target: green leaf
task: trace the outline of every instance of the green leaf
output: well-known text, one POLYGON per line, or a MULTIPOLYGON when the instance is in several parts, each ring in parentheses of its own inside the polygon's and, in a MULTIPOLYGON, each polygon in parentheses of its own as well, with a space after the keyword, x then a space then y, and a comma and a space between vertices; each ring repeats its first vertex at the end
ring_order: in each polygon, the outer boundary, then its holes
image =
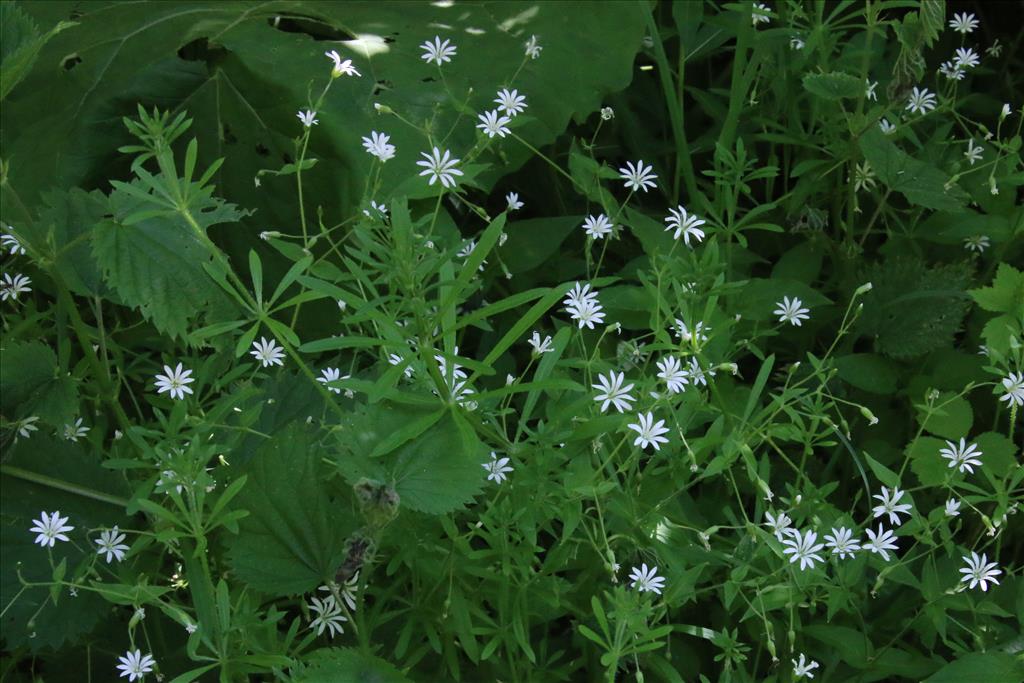
POLYGON ((292 679, 296 683, 336 683, 340 681, 349 681, 363 683, 410 683, 410 680, 391 664, 380 658, 352 648, 325 648, 313 652, 309 657, 309 668, 292 679))
POLYGON ((0 59, 0 100, 5 99, 12 89, 28 75, 38 56, 40 51, 48 41, 63 30, 75 26, 75 22, 60 21, 53 29, 41 35, 32 19, 24 13, 19 5, 13 2, 2 2, 0 6, 0 59))
POLYGON ((994 432, 986 432, 976 436, 974 440, 983 454, 982 456, 983 468, 990 472, 996 477, 1003 477, 1007 475, 1019 466, 1018 459, 1020 448, 1004 435, 994 432))
POLYGON ((1019 683, 1024 677, 1024 662, 1011 654, 993 651, 984 653, 976 652, 967 653, 956 660, 947 664, 941 669, 924 680, 923 683, 1019 683))
POLYGON ((39 341, 25 342, 11 341, 4 346, 0 355, 0 405, 6 415, 24 417, 35 416, 56 427, 71 422, 78 412, 78 391, 76 382, 59 367, 57 357, 49 347, 39 341))
POLYGON ((894 191, 901 193, 910 203, 927 208, 955 212, 963 212, 968 196, 959 186, 951 182, 947 175, 935 167, 915 159, 899 149, 891 139, 874 125, 859 140, 860 148, 866 159, 881 181, 894 191))
POLYGON ((945 442, 937 438, 924 436, 916 439, 907 447, 907 456, 910 460, 911 469, 923 486, 936 486, 942 484, 950 471, 948 467, 949 461, 940 456, 940 450, 945 447, 945 442))
POLYGON ((1024 316, 1024 273, 1006 263, 1000 263, 992 286, 969 290, 969 293, 984 310, 997 313, 1005 313, 1017 316, 1024 316))
POLYGON ((942 392, 934 403, 934 411, 930 416, 921 408, 917 407, 917 418, 923 429, 934 435, 953 440, 966 437, 970 430, 973 422, 973 410, 970 403, 966 399, 951 392, 942 392))
POLYGON ((899 478, 896 472, 892 470, 874 458, 866 452, 862 452, 863 455, 870 469, 877 479, 884 485, 890 488, 898 487, 899 483, 899 478))
POLYGON ((803 77, 803 86, 809 92, 826 100, 835 101, 842 99, 854 99, 863 96, 865 91, 865 84, 861 78, 842 72, 807 74, 803 77))
POLYGON ((232 508, 248 509, 251 514, 241 522, 238 536, 229 541, 229 560, 238 578, 258 590, 274 596, 292 595, 311 591, 319 584, 333 578, 344 557, 344 543, 349 532, 355 525, 342 508, 331 501, 326 491, 324 479, 318 472, 321 450, 303 426, 291 424, 262 446, 249 464, 248 481, 232 508))
POLYGON ((835 362, 839 377, 854 387, 878 394, 893 394, 897 389, 898 367, 892 362, 877 354, 867 353, 845 355, 837 358, 835 362))

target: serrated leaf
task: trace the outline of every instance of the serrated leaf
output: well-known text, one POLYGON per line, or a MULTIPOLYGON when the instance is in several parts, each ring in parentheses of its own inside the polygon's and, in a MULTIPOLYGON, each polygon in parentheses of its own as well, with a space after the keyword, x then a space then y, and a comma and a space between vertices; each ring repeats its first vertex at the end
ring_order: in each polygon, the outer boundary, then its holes
POLYGON ((833 72, 829 73, 808 73, 803 78, 803 86, 809 92, 824 99, 834 101, 861 97, 865 91, 865 84, 861 78, 842 72, 833 72))
POLYGON ((970 404, 966 399, 951 392, 942 392, 936 400, 934 412, 930 416, 921 408, 917 408, 917 418, 923 429, 928 432, 947 439, 957 439, 968 436, 973 420, 973 410, 970 404))
POLYGON ((970 294, 979 305, 987 311, 998 313, 1006 313, 1017 316, 1024 316, 1024 273, 1006 263, 1000 263, 994 280, 991 286, 969 290, 970 294))
POLYGON ((839 377, 851 385, 869 392, 880 394, 890 394, 895 392, 897 388, 898 367, 892 362, 877 354, 862 353, 843 356, 836 358, 835 362, 839 377))
POLYGON ((900 193, 912 204, 926 208, 962 213, 969 196, 942 171, 926 163, 916 160, 901 150, 877 126, 873 126, 859 138, 859 146, 866 159, 881 181, 892 190, 900 193))
POLYGON ((14 341, 5 345, 0 354, 0 404, 5 414, 21 417, 35 416, 50 424, 58 426, 71 421, 78 411, 78 392, 77 385, 67 372, 60 369, 56 355, 49 347, 40 342, 22 342, 14 341))
POLYGON ((916 439, 907 447, 907 456, 910 460, 911 469, 923 486, 936 486, 942 484, 949 471, 948 465, 949 461, 940 456, 940 450, 945 447, 945 441, 932 437, 923 436, 916 439))
POLYGON ((276 596, 292 595, 310 591, 334 576, 344 557, 344 542, 355 526, 343 507, 332 503, 318 470, 322 453, 306 428, 293 423, 263 444, 249 464, 247 484, 230 508, 248 510, 250 514, 239 524, 239 534, 229 541, 228 558, 237 576, 257 590, 276 596))
POLYGON ((313 652, 309 657, 309 668, 292 679, 296 683, 336 683, 340 681, 357 681, 361 683, 409 683, 409 679, 391 664, 380 658, 352 648, 325 648, 313 652))

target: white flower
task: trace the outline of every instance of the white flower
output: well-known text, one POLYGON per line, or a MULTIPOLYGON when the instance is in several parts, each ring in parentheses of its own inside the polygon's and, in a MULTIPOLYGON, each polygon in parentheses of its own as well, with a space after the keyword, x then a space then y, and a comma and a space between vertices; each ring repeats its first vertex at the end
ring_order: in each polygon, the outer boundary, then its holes
POLYGON ((432 185, 439 180, 443 186, 450 188, 456 185, 454 176, 462 176, 463 172, 455 167, 460 159, 452 158, 449 150, 445 150, 443 154, 434 146, 431 153, 421 153, 425 160, 416 161, 416 165, 424 167, 424 170, 419 173, 420 176, 430 176, 428 184, 432 185))
POLYGON ((297 117, 301 120, 304 126, 308 128, 319 123, 316 117, 316 112, 312 110, 306 110, 297 112, 297 117))
POLYGON ((688 214, 686 209, 680 204, 676 209, 669 209, 670 216, 666 217, 663 221, 667 223, 666 231, 675 230, 673 238, 677 240, 682 236, 686 245, 690 247, 690 238, 693 237, 696 242, 702 241, 705 236, 705 232, 699 227, 705 225, 706 221, 695 215, 688 214))
POLYGON ((24 438, 28 438, 31 436, 31 432, 38 431, 38 427, 33 424, 39 420, 39 416, 28 416, 15 423, 14 427, 17 431, 17 435, 15 438, 15 442, 19 437, 24 438))
MULTIPOLYGON (((370 205, 370 209, 363 209, 364 216, 371 218, 377 218, 385 222, 387 221, 387 214, 388 210, 385 204, 382 203, 378 204, 375 200, 371 200, 370 205), (371 214, 371 208, 373 211, 371 214)), ((347 303, 339 299, 338 301, 339 307, 343 312, 347 305, 347 303)))
POLYGON ((864 161, 863 164, 856 164, 854 170, 854 187, 856 193, 864 189, 873 189, 875 186, 875 175, 868 161, 864 161))
POLYGON ((794 668, 793 672, 794 678, 801 678, 805 677, 810 678, 814 678, 813 670, 819 667, 819 663, 813 660, 807 661, 804 653, 800 653, 799 660, 791 659, 794 668))
POLYGON ((678 318, 674 320, 675 333, 678 338, 686 342, 690 342, 695 338, 702 343, 707 341, 708 337, 706 333, 711 331, 710 326, 706 326, 702 321, 698 321, 691 332, 686 323, 682 320, 678 318))
POLYGON ((952 61, 941 62, 939 69, 939 72, 949 80, 954 80, 958 81, 963 80, 966 75, 961 65, 952 61))
POLYGON ((598 216, 588 215, 584 222, 583 227, 586 234, 593 239, 601 239, 613 232, 613 225, 606 215, 600 213, 598 216))
POLYGON ((310 611, 316 613, 316 617, 311 619, 309 628, 316 631, 317 636, 323 635, 324 630, 328 630, 330 639, 337 634, 344 633, 342 624, 348 620, 341 612, 341 608, 337 603, 333 595, 326 597, 322 600, 316 597, 312 597, 309 606, 310 611))
POLYGON ((656 364, 660 371, 657 375, 658 378, 664 380, 670 393, 679 393, 685 390, 685 385, 689 383, 688 374, 682 368, 681 362, 675 357, 670 355, 659 361, 656 364))
POLYGON ((653 179, 658 177, 653 172, 653 166, 649 166, 645 167, 643 160, 638 160, 635 165, 631 162, 626 161, 626 166, 619 169, 620 177, 625 181, 625 186, 632 191, 646 191, 657 186, 653 179))
POLYGON ((853 531, 845 527, 832 528, 832 533, 825 535, 826 546, 830 548, 833 554, 844 560, 847 555, 853 558, 854 552, 862 548, 861 547, 858 540, 853 538, 853 531))
POLYGON ((964 239, 964 244, 966 249, 980 253, 990 246, 991 243, 989 237, 985 235, 978 235, 970 237, 964 239))
POLYGON ((2 282, 0 282, 0 300, 5 301, 9 299, 16 300, 20 294, 31 291, 31 288, 27 285, 31 284, 31 279, 25 275, 15 274, 12 279, 10 273, 4 273, 2 282))
POLYGON ((970 582, 968 588, 973 589, 978 584, 983 591, 987 592, 987 581, 999 585, 999 581, 995 577, 1003 572, 997 568, 997 562, 988 563, 986 553, 979 556, 976 552, 972 551, 970 557, 963 556, 964 560, 968 565, 958 571, 965 575, 961 578, 961 582, 970 582))
POLYGON ((122 543, 126 538, 125 534, 120 532, 118 527, 115 525, 112 529, 104 530, 101 534, 99 539, 94 541, 98 545, 97 555, 106 555, 106 562, 109 564, 113 558, 120 562, 125 557, 125 551, 129 550, 129 546, 122 543))
POLYGON ((948 517, 954 517, 959 516, 960 512, 961 502, 955 499, 951 498, 946 501, 944 508, 944 514, 948 517))
POLYGON ((714 377, 716 373, 713 369, 709 369, 706 371, 701 368, 697 359, 695 358, 691 358, 687 373, 691 381, 695 385, 700 384, 707 387, 707 375, 714 377))
POLYGON ((977 67, 980 63, 980 59, 979 57, 972 48, 957 48, 955 55, 955 63, 961 67, 970 68, 977 67))
POLYGON ((603 323, 605 316, 602 305, 596 301, 586 301, 579 308, 568 309, 570 313, 570 317, 577 322, 581 330, 585 325, 588 329, 594 329, 595 323, 603 323))
POLYGON ((194 633, 198 630, 197 624, 196 624, 189 621, 184 624, 185 631, 190 635, 194 633))
MULTIPOLYGON (((1011 108, 1009 103, 1004 103, 1001 109, 1000 114, 1000 120, 1003 120, 1011 115, 1011 108)), ((16 253, 13 249, 11 252, 12 254, 16 253)), ((22 249, 22 253, 24 253, 24 249, 22 249)))
POLYGON ((361 76, 360 72, 356 70, 352 63, 352 59, 347 59, 343 60, 337 51, 332 50, 323 53, 333 61, 332 73, 332 77, 336 78, 342 75, 357 76, 361 76))
MULTIPOLYGON (((453 379, 466 379, 467 375, 460 364, 452 361, 450 370, 449 371, 448 363, 444 355, 439 353, 434 355, 434 359, 438 365, 439 374, 449 383, 453 379)), ((458 355, 459 351, 458 346, 454 346, 453 355, 458 355)))
POLYGON ((538 44, 537 35, 531 35, 529 39, 525 44, 525 55, 533 59, 538 59, 543 48, 543 47, 538 44))
POLYGON ((895 133, 896 129, 895 125, 890 123, 887 119, 883 118, 879 121, 879 126, 883 133, 883 134, 888 135, 895 133))
MULTIPOLYGON (((347 375, 343 377, 340 372, 340 369, 331 367, 326 367, 321 372, 321 376, 317 378, 317 381, 325 385, 330 383, 349 378, 347 375)), ((329 386, 326 388, 331 392, 338 394, 342 394, 342 388, 329 386)))
POLYGON ((525 97, 518 94, 518 90, 501 89, 497 94, 497 98, 492 101, 499 105, 498 109, 503 111, 510 117, 514 117, 518 114, 523 112, 527 106, 525 97))
POLYGON ((637 400, 629 393, 635 386, 632 382, 623 388, 624 373, 617 373, 611 370, 607 376, 603 375, 598 376, 599 384, 592 384, 593 389, 598 389, 601 393, 595 396, 595 401, 602 402, 601 413, 605 412, 610 403, 621 413, 632 409, 631 402, 637 400))
POLYGON ((937 103, 935 94, 929 92, 927 88, 923 89, 914 86, 906 107, 911 113, 916 113, 925 114, 929 111, 935 108, 937 103))
POLYGON ((781 542, 784 538, 784 533, 792 533, 791 524, 792 519, 784 512, 780 512, 777 517, 770 511, 766 511, 765 516, 768 521, 763 524, 771 529, 777 539, 781 542))
POLYGON ((39 520, 32 520, 35 526, 30 528, 30 532, 38 533, 34 543, 43 547, 55 547, 55 540, 67 541, 71 540, 63 532, 73 531, 74 527, 65 525, 69 517, 60 517, 58 510, 51 513, 41 512, 39 520))
MULTIPOLYGON (((404 357, 396 353, 389 353, 388 360, 389 364, 395 366, 405 363, 404 357)), ((403 372, 406 378, 412 378, 414 370, 411 365, 407 365, 403 368, 403 372)))
POLYGON ((450 62, 452 56, 456 55, 457 47, 453 44, 451 44, 449 39, 446 39, 442 42, 439 36, 435 36, 432 43, 429 40, 419 46, 424 52, 420 58, 428 63, 433 62, 440 66, 445 62, 450 62))
POLYGON ((790 563, 800 562, 800 569, 813 568, 815 561, 824 562, 823 558, 816 553, 824 548, 823 544, 817 543, 817 532, 809 530, 802 534, 797 530, 792 530, 790 537, 781 541, 785 547, 782 554, 791 555, 790 563))
POLYGON ((120 677, 128 677, 130 683, 136 680, 142 680, 146 674, 151 672, 156 663, 151 654, 142 655, 141 650, 137 649, 134 651, 128 650, 124 657, 118 657, 120 663, 116 668, 121 671, 120 677))
POLYGON ((183 369, 182 363, 178 363, 176 367, 172 370, 169 365, 163 365, 164 375, 159 374, 155 376, 158 393, 168 392, 171 398, 184 399, 186 393, 193 394, 193 390, 187 385, 195 381, 191 376, 193 370, 187 369, 183 369))
POLYGON ((805 42, 801 38, 797 37, 792 37, 790 40, 790 45, 791 49, 798 50, 802 50, 805 46, 805 42))
POLYGON ((395 156, 396 151, 396 147, 389 143, 390 137, 389 135, 375 131, 371 131, 370 136, 361 138, 362 144, 365 150, 370 154, 378 158, 381 162, 385 162, 395 156))
POLYGON ((498 110, 491 110, 479 115, 478 118, 481 123, 477 124, 476 128, 481 129, 490 139, 497 135, 503 138, 511 132, 507 126, 511 120, 508 116, 500 115, 498 110))
POLYGON ((657 575, 657 566, 649 569, 645 562, 639 567, 633 567, 629 579, 632 581, 631 586, 635 588, 640 592, 654 592, 660 595, 664 587, 665 579, 657 575))
POLYGON ((254 341, 252 345, 254 350, 248 352, 260 361, 263 367, 269 367, 273 365, 283 366, 284 351, 282 347, 277 346, 275 339, 268 340, 262 336, 259 342, 254 341))
POLYGON ((523 208, 524 204, 523 202, 519 200, 519 195, 515 192, 509 192, 506 196, 507 207, 508 211, 514 211, 523 208))
POLYGON ((74 424, 64 424, 62 435, 65 440, 76 442, 79 438, 83 438, 90 431, 89 427, 83 426, 83 418, 77 418, 74 424))
POLYGON ((801 326, 803 320, 809 319, 809 309, 802 307, 802 300, 795 296, 792 300, 787 296, 784 296, 783 301, 776 303, 777 308, 772 313, 779 316, 779 323, 788 322, 792 325, 797 326, 801 326))
POLYGON ((990 56, 998 58, 1001 54, 1003 47, 1000 43, 999 39, 997 38, 990 47, 986 48, 986 54, 990 56))
POLYGON ((881 504, 873 508, 873 516, 877 518, 884 515, 888 515, 891 524, 898 526, 902 523, 899 513, 904 513, 910 515, 911 505, 907 504, 897 504, 902 497, 904 492, 895 487, 891 491, 886 487, 881 487, 881 495, 877 494, 871 497, 878 499, 881 504))
POLYGON ((658 420, 655 424, 653 414, 650 412, 637 414, 638 423, 627 424, 627 428, 639 433, 633 443, 634 446, 639 446, 643 449, 650 445, 652 445, 656 451, 660 450, 660 443, 668 443, 668 439, 662 436, 670 431, 664 426, 664 420, 658 420))
MULTIPOLYGON (((11 234, 4 233, 0 235, 0 251, 8 250, 9 255, 13 256, 26 253, 24 248, 15 236, 11 234)), ((1007 109, 1010 105, 1006 105, 1007 109)))
POLYGON ((866 88, 865 92, 865 96, 867 100, 877 101, 877 95, 876 90, 878 83, 877 81, 872 82, 870 79, 865 79, 866 88))
POLYGON ((482 467, 489 472, 486 480, 492 480, 500 485, 503 481, 507 479, 506 473, 514 471, 512 467, 508 465, 510 459, 506 457, 498 459, 493 451, 490 453, 491 460, 483 464, 482 467))
POLYGON ((554 350, 552 346, 552 338, 549 334, 542 340, 538 331, 534 331, 528 342, 534 349, 534 353, 538 355, 551 352, 554 350))
POLYGON ((1024 406, 1024 372, 1020 373, 1011 373, 1006 377, 1001 380, 1006 392, 1004 396, 1000 397, 999 401, 1008 401, 1009 404, 1013 404, 1019 406, 1024 406))
POLYGON ((603 107, 600 111, 600 116, 603 121, 607 121, 613 119, 615 115, 612 107, 603 107))
POLYGON ((957 468, 962 473, 965 471, 973 473, 973 466, 981 466, 980 456, 984 454, 977 449, 977 445, 973 443, 968 446, 962 437, 958 446, 953 441, 946 441, 946 447, 940 450, 940 455, 949 460, 949 468, 957 468))
POLYGON ((771 20, 770 14, 771 8, 767 5, 763 3, 754 3, 751 16, 753 25, 756 26, 760 23, 769 23, 771 20))
POLYGON ((950 20, 948 25, 955 31, 964 34, 970 33, 979 26, 974 13, 964 13, 954 14, 953 19, 950 20))
POLYGON ((870 527, 865 531, 870 540, 862 545, 862 549, 866 550, 870 552, 880 554, 885 561, 889 561, 890 557, 887 551, 898 549, 895 543, 895 536, 891 530, 886 530, 879 524, 877 535, 870 527))

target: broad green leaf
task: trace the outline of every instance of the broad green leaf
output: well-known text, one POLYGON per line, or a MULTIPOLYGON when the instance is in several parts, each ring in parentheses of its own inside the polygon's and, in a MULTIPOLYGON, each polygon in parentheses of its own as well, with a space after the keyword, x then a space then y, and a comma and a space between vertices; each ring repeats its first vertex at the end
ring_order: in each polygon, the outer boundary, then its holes
POLYGON ((61 21, 44 35, 40 33, 34 21, 23 12, 19 4, 12 2, 0 3, 0 61, 0 100, 4 99, 19 82, 27 76, 46 42, 62 31, 75 26, 74 22, 61 21))
POLYGON ((1006 263, 1000 263, 992 286, 969 290, 969 293, 980 306, 987 311, 998 313, 1005 313, 1020 317, 1024 315, 1024 273, 1006 263))
POLYGON ((4 345, 0 354, 0 404, 5 414, 18 419, 35 416, 52 425, 59 427, 72 421, 78 412, 78 390, 76 381, 65 371, 60 368, 55 354, 49 347, 38 341, 24 342, 10 341, 4 345))
POLYGON ((923 486, 936 486, 942 484, 951 470, 948 468, 949 462, 940 455, 940 450, 945 447, 945 441, 932 437, 923 436, 916 439, 908 446, 906 454, 910 461, 911 469, 923 486))
POLYGON ((293 678, 294 683, 336 683, 342 681, 349 681, 363 683, 411 683, 406 677, 390 663, 380 658, 353 648, 327 648, 314 651, 309 657, 309 667, 303 672, 293 678))
POLYGON ((809 73, 803 76, 803 86, 809 92, 824 99, 834 101, 842 99, 855 99, 864 95, 865 85, 861 78, 842 72, 832 72, 830 73, 809 73))
POLYGON ((923 683, 1019 683, 1024 677, 1024 662, 1018 657, 1004 652, 992 651, 986 653, 970 652, 947 664, 941 669, 924 680, 923 683))
POLYGON ((900 193, 912 204, 927 208, 955 212, 963 211, 967 200, 967 194, 948 178, 946 174, 933 166, 915 159, 899 149, 894 142, 875 126, 871 126, 859 141, 860 148, 866 159, 881 181, 891 189, 900 193))
POLYGON ((970 403, 966 399, 951 392, 942 392, 934 403, 935 407, 934 411, 929 417, 926 411, 920 408, 917 409, 917 418, 923 429, 932 434, 948 439, 957 439, 967 436, 973 423, 973 410, 970 403))
POLYGON ((835 362, 839 377, 854 387, 878 394, 890 394, 895 392, 898 386, 897 382, 899 370, 895 364, 887 359, 877 354, 867 353, 860 353, 837 357, 835 362))
POLYGON ((356 527, 345 506, 332 501, 328 495, 324 479, 318 471, 322 452, 306 428, 293 423, 263 445, 249 464, 247 484, 231 507, 235 509, 247 509, 251 514, 241 522, 238 536, 229 540, 228 558, 238 578, 257 590, 275 596, 293 595, 311 591, 334 576, 344 557, 344 544, 348 534, 356 527))

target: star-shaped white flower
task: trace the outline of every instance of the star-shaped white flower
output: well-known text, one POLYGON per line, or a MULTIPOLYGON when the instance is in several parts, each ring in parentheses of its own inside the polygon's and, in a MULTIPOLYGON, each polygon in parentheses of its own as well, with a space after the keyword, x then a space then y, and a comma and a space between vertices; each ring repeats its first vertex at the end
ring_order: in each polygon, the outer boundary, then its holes
POLYGON ((514 117, 518 114, 523 112, 527 106, 525 96, 519 94, 517 89, 508 90, 504 88, 497 93, 497 98, 492 101, 499 105, 498 109, 503 111, 510 117, 514 117))
POLYGON ((499 459, 493 450, 490 455, 492 460, 481 465, 488 473, 487 480, 493 480, 499 485, 507 478, 506 474, 515 470, 508 464, 510 460, 507 456, 499 459))
POLYGON ((784 534, 792 532, 791 525, 791 518, 785 512, 781 512, 776 516, 770 511, 766 511, 765 516, 767 521, 763 524, 769 528, 780 542, 784 540, 784 534))
POLYGON ((451 57, 455 55, 458 48, 447 39, 442 42, 439 36, 435 36, 432 42, 429 40, 419 46, 424 51, 420 58, 429 63, 433 62, 440 66, 445 62, 451 62, 451 57))
POLYGON ((529 39, 525 44, 525 55, 531 59, 538 59, 543 48, 543 47, 538 44, 538 40, 536 35, 531 35, 529 39))
POLYGON ((911 113, 916 113, 925 114, 929 111, 935 109, 937 104, 936 95, 932 93, 926 88, 920 89, 914 85, 906 107, 911 113))
POLYGON ((120 532, 118 527, 116 525, 111 529, 101 531, 100 538, 94 541, 98 547, 97 552, 98 555, 106 555, 106 562, 110 564, 113 558, 119 562, 123 560, 126 552, 130 547, 122 542, 127 538, 125 534, 120 532))
POLYGON ((979 24, 973 13, 964 13, 955 14, 948 24, 953 30, 962 34, 970 34, 979 24))
POLYGON ((972 48, 957 48, 955 54, 954 60, 957 65, 963 68, 972 68, 978 66, 980 63, 980 58, 972 48))
POLYGON ((62 435, 65 440, 77 442, 79 438, 85 437, 90 430, 90 427, 84 426, 83 423, 83 418, 79 417, 73 424, 64 424, 62 435))
POLYGON ((389 143, 390 137, 389 135, 375 131, 371 131, 370 136, 361 138, 362 144, 365 150, 370 154, 378 158, 381 162, 385 162, 394 157, 396 152, 396 147, 389 143))
POLYGON ((879 126, 884 135, 892 135, 896 130, 896 126, 888 121, 887 119, 883 118, 879 121, 879 126))
POLYGON ((538 355, 551 352, 554 350, 552 344, 552 337, 548 335, 542 340, 539 331, 534 331, 528 342, 533 348, 533 353, 538 355))
POLYGON ((707 222, 694 214, 688 214, 687 210, 680 204, 676 209, 669 209, 670 215, 663 220, 668 224, 664 231, 674 230, 673 239, 677 240, 682 236, 686 245, 690 247, 690 241, 691 237, 698 243, 704 239, 706 233, 699 228, 707 222))
POLYGON ((861 549, 858 539, 853 538, 853 531, 845 527, 833 528, 831 534, 825 534, 826 546, 831 549, 832 554, 844 559, 848 556, 852 558, 854 556, 854 552, 861 549))
POLYGON ((600 214, 596 216, 588 215, 584 222, 583 227, 586 234, 593 239, 601 239, 608 235, 612 234, 614 226, 605 214, 600 214))
POLYGON ((794 668, 793 671, 794 678, 805 678, 814 679, 813 670, 819 667, 819 663, 812 660, 807 660, 805 654, 799 653, 799 659, 791 659, 794 668))
POLYGON ((173 370, 170 366, 164 365, 163 368, 165 374, 159 374, 155 376, 158 393, 168 392, 172 399, 184 400, 185 394, 193 394, 193 390, 187 385, 196 381, 191 376, 192 370, 183 368, 183 364, 179 362, 173 370))
POLYGON ((14 427, 17 432, 15 439, 16 442, 18 438, 29 438, 32 432, 38 431, 38 427, 33 423, 38 422, 39 418, 38 416, 28 416, 18 421, 14 427))
POLYGON ((1006 401, 1010 404, 1018 406, 1024 406, 1024 372, 1016 373, 1011 372, 1007 377, 1002 379, 1001 382, 1004 387, 1005 393, 999 400, 1006 401))
POLYGON ((989 237, 985 235, 976 235, 964 239, 964 245, 965 249, 982 253, 992 244, 989 237))
POLYGON ((515 211, 523 208, 524 204, 519 198, 518 192, 510 192, 506 195, 507 209, 509 211, 515 211))
POLYGON ((675 333, 676 337, 685 342, 690 342, 695 338, 702 343, 708 341, 707 333, 711 331, 711 327, 706 325, 702 321, 698 321, 691 332, 685 321, 678 318, 674 320, 675 333))
POLYGON ((263 367, 269 367, 273 365, 283 366, 284 351, 282 347, 278 347, 275 339, 268 340, 262 336, 259 342, 252 342, 253 350, 249 352, 255 358, 260 361, 263 367))
POLYGON ((771 20, 770 14, 772 9, 767 5, 763 3, 754 3, 751 16, 752 20, 752 24, 756 27, 760 23, 769 23, 771 20))
POLYGON ((646 191, 657 186, 654 180, 657 176, 653 172, 653 166, 645 166, 643 160, 638 160, 635 165, 631 162, 627 161, 626 166, 619 169, 620 178, 625 180, 625 187, 633 191, 646 191))
MULTIPOLYGON (((317 378, 318 382, 326 385, 351 377, 348 375, 342 376, 339 368, 328 367, 321 370, 321 376, 317 378)), ((335 386, 327 386, 328 390, 336 394, 342 394, 342 389, 335 386)))
POLYGON ((802 306, 802 301, 797 296, 792 299, 785 295, 782 301, 776 303, 777 308, 773 312, 773 314, 779 316, 779 323, 788 322, 792 325, 797 326, 801 326, 802 321, 809 319, 809 309, 802 306))
POLYGON ((432 185, 439 180, 445 188, 453 188, 456 183, 455 176, 462 176, 463 172, 456 167, 460 160, 452 157, 450 151, 446 150, 442 153, 437 147, 433 147, 431 153, 421 153, 422 159, 415 164, 425 168, 418 174, 422 176, 429 176, 428 184, 432 185))
POLYGON ((316 112, 312 110, 305 110, 297 112, 297 116, 303 124, 307 128, 318 124, 318 119, 316 119, 316 112))
POLYGON ((815 562, 824 562, 823 558, 817 553, 824 548, 824 544, 816 543, 818 536, 816 532, 810 529, 803 533, 798 530, 793 530, 782 542, 784 546, 783 554, 790 555, 790 563, 795 563, 799 561, 801 572, 807 568, 813 568, 815 562))
POLYGON ((955 499, 951 498, 946 501, 944 508, 944 514, 948 517, 955 517, 960 515, 959 510, 961 506, 961 502, 955 499))
POLYGON ((0 284, 0 301, 13 300, 17 300, 19 295, 32 291, 30 287, 31 279, 26 275, 16 274, 12 277, 9 273, 5 273, 0 284))
POLYGON ((324 53, 327 57, 333 61, 332 74, 332 78, 337 78, 343 75, 356 76, 361 76, 360 72, 354 67, 351 59, 347 59, 343 60, 337 51, 332 50, 324 53))
POLYGON ((595 397, 595 401, 602 402, 601 413, 605 412, 610 403, 621 413, 632 409, 631 402, 636 400, 629 392, 635 387, 633 383, 623 386, 625 380, 624 373, 617 373, 611 370, 608 375, 598 375, 599 384, 593 384, 592 387, 601 391, 595 397))
POLYGON ((880 524, 877 533, 870 528, 864 530, 870 540, 862 544, 862 549, 866 550, 873 553, 880 554, 885 561, 889 561, 890 557, 887 550, 898 550, 895 542, 896 538, 892 531, 884 529, 880 524))
POLYGON ((343 614, 333 595, 329 595, 322 600, 317 597, 312 597, 308 606, 310 611, 317 615, 310 622, 309 628, 316 631, 317 636, 321 636, 326 629, 329 633, 329 637, 333 638, 336 634, 344 633, 342 623, 349 621, 343 614))
POLYGON ((133 651, 129 650, 123 657, 118 657, 119 663, 116 668, 121 671, 120 677, 128 677, 130 683, 137 680, 142 680, 146 674, 151 672, 156 663, 151 654, 142 655, 141 650, 137 649, 133 651))
POLYGON ((865 92, 865 96, 867 100, 873 101, 877 101, 877 96, 876 89, 878 85, 878 81, 871 82, 870 79, 865 79, 866 88, 865 92))
POLYGON ((877 518, 884 515, 888 515, 890 523, 898 527, 902 522, 899 513, 909 514, 912 506, 908 504, 898 504, 904 493, 895 486, 891 491, 884 485, 881 489, 881 495, 877 494, 871 497, 878 499, 881 504, 873 508, 873 516, 877 518))
POLYGON ((64 533, 73 530, 74 526, 67 526, 68 517, 61 517, 58 510, 49 514, 44 511, 40 513, 40 519, 33 521, 34 526, 30 528, 30 532, 36 533, 37 537, 34 542, 42 547, 54 547, 56 540, 69 541, 69 537, 64 533))
POLYGON ((951 441, 946 441, 946 447, 940 449, 940 456, 949 460, 949 468, 956 468, 962 473, 965 471, 972 473, 974 472, 973 467, 976 466, 980 467, 982 465, 980 458, 983 454, 974 443, 966 444, 965 438, 961 438, 959 445, 951 441))
POLYGON ((507 125, 512 120, 504 115, 500 114, 498 110, 491 110, 477 116, 480 122, 475 126, 490 138, 492 138, 496 135, 503 138, 511 132, 507 125))
POLYGON ((9 255, 13 256, 26 253, 25 249, 14 235, 6 233, 2 233, 0 236, 0 251, 7 250, 9 255))
POLYGON ((685 385, 689 383, 688 373, 682 369, 682 365, 679 359, 674 356, 669 355, 656 363, 659 370, 657 377, 665 381, 668 389, 670 393, 679 393, 685 390, 685 385))
MULTIPOLYGON (((405 359, 400 354, 394 353, 390 353, 388 357, 388 363, 393 366, 400 365, 406 363, 405 359)), ((405 365, 403 372, 406 378, 412 378, 414 371, 411 365, 405 365)))
POLYGON ((665 583, 665 579, 657 575, 657 566, 649 569, 645 562, 639 567, 633 567, 629 579, 632 581, 631 586, 641 592, 653 592, 660 595, 665 583))
POLYGON ((716 372, 712 369, 704 370, 700 365, 696 358, 691 358, 687 372, 689 378, 695 387, 698 383, 703 386, 707 386, 707 376, 715 377, 716 372))
POLYGON ((627 424, 627 428, 637 432, 638 434, 632 445, 645 449, 648 445, 652 445, 656 451, 660 450, 660 444, 670 442, 662 435, 669 432, 668 428, 664 427, 664 420, 658 420, 655 424, 653 414, 650 412, 637 414, 638 423, 627 424))
POLYGON ((999 585, 999 581, 995 577, 1003 573, 997 567, 997 563, 993 562, 989 563, 986 554, 979 555, 972 550, 970 556, 962 556, 967 565, 958 571, 965 575, 961 577, 961 582, 969 582, 968 588, 972 589, 979 585, 983 591, 987 592, 987 582, 999 585))

